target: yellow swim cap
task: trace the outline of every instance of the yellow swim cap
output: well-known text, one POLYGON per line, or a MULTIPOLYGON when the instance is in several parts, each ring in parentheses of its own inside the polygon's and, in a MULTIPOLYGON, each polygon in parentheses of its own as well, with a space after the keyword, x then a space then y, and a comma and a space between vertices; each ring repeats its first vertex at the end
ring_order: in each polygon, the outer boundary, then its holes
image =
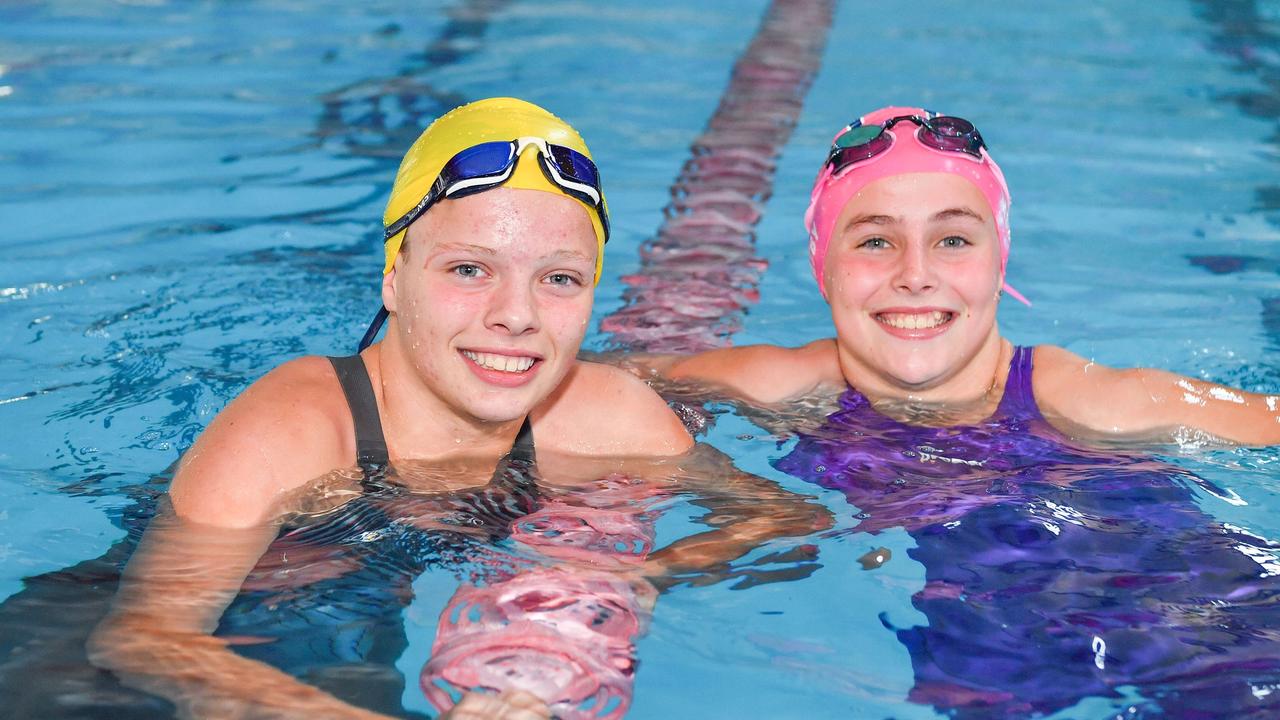
MULTIPOLYGON (((501 97, 480 100, 458 107, 435 120, 419 137, 407 152, 399 168, 384 215, 384 228, 396 221, 424 199, 446 163, 457 153, 481 143, 514 140, 521 137, 535 137, 576 150, 590 159, 590 153, 583 139, 570 125, 539 106, 515 98, 501 97)), ((568 196, 563 190, 546 178, 537 162, 525 162, 523 155, 504 187, 540 190, 568 196)), ((599 282, 606 236, 601 219, 595 208, 579 199, 574 198, 586 208, 598 241, 595 281, 599 282)), ((391 271, 408 229, 386 239, 384 275, 391 271)))

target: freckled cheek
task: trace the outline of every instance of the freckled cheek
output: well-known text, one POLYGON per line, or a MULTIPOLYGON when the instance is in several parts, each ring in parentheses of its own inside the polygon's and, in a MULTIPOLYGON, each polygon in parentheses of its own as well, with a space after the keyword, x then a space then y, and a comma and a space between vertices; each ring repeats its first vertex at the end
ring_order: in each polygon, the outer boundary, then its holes
POLYGON ((541 310, 544 326, 556 337, 568 342, 581 342, 589 327, 591 307, 590 303, 570 302, 562 303, 551 303, 543 306, 541 310))

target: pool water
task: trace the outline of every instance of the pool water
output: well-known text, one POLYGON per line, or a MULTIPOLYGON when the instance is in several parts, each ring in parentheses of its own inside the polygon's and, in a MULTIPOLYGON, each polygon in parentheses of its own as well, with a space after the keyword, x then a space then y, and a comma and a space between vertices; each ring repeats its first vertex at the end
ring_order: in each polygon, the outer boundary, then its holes
MULTIPOLYGON (((465 100, 512 93, 551 108, 581 129, 605 174, 614 229, 594 314, 604 327, 625 308, 626 278, 644 272, 639 248, 663 223, 673 181, 722 100, 730 74, 769 6, 761 0, 661 6, 639 2, 300 3, 270 0, 226 4, 123 1, 0 4, 0 333, 8 339, 0 360, 0 596, 0 681, 22 677, 31 658, 8 652, 37 612, 53 631, 79 617, 74 595, 21 606, 29 579, 81 564, 85 596, 100 592, 150 514, 168 468, 220 408, 265 370, 296 355, 350 353, 377 304, 381 209, 400 153, 432 117, 465 100)), ((1280 7, 1273 3, 1173 1, 1155 4, 965 4, 934 0, 910 4, 844 3, 836 8, 822 60, 794 129, 782 146, 754 236, 757 274, 731 342, 795 344, 832 333, 828 316, 810 276, 801 219, 811 178, 833 132, 862 111, 887 104, 919 104, 974 119, 1000 160, 1014 194, 1009 278, 1035 305, 1004 304, 1000 329, 1018 344, 1054 343, 1108 365, 1151 365, 1259 392, 1280 393, 1280 135, 1280 7)), ((638 664, 628 717, 1009 717, 1192 716, 1175 668, 1109 681, 1092 651, 1059 659, 1067 677, 1102 677, 1097 688, 1037 704, 994 696, 1013 685, 957 672, 952 678, 987 705, 930 681, 942 658, 983 644, 944 639, 930 604, 948 544, 922 534, 909 515, 870 514, 848 493, 778 469, 803 440, 768 430, 714 402, 706 441, 728 453, 739 467, 827 507, 835 527, 810 537, 769 542, 735 563, 721 583, 677 585, 663 593, 635 641, 638 664), (932 631, 950 645, 931 656, 910 643, 932 631), (888 561, 868 571, 858 559, 881 549, 888 561)), ((1260 707, 1280 695, 1271 578, 1280 559, 1280 453, 1275 449, 1212 449, 1191 438, 1125 467, 1158 475, 1156 487, 1193 529, 1161 549, 1169 558, 1190 553, 1185 538, 1229 537, 1222 550, 1256 572, 1256 582, 1226 601, 1239 634, 1204 648, 1231 661, 1245 644, 1257 668, 1227 672, 1260 707)), ((405 638, 397 655, 380 661, 404 680, 396 714, 432 714, 417 680, 430 659, 441 615, 468 573, 438 562, 397 580, 409 589, 391 611, 405 638)), ((95 708, 100 717, 166 716, 167 705, 108 686, 85 668, 55 664, 81 693, 56 706, 26 707, 26 716, 53 717, 95 708)), ((1027 498, 1058 503, 1060 531, 1077 512, 1122 512, 1084 484, 1078 497, 1032 488, 964 518, 990 530, 1027 498)), ((644 502, 657 548, 705 528, 695 497, 675 496, 644 502)), ((360 657, 360 640, 317 626, 317 656, 360 657)), ((1127 540, 1096 537, 1088 548, 1123 557, 1127 540)), ((1145 596, 1190 617, 1194 597, 1145 596)), ((1097 484, 1108 477, 1102 461, 1078 469, 1097 484)), ((608 349, 616 336, 601 331, 587 339, 589 348, 608 349)), ((1241 717, 1246 710, 1221 702, 1221 717, 1241 717)), ((1034 596, 1016 607, 1044 611, 1034 596)))

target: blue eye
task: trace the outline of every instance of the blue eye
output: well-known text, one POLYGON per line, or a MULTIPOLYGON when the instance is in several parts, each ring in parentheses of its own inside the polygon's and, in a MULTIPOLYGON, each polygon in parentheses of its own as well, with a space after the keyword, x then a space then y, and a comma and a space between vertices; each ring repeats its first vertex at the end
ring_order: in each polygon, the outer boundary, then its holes
POLYGON ((553 285, 565 287, 577 285, 581 284, 577 277, 569 273, 553 273, 546 277, 547 282, 553 285))
POLYGON ((471 264, 460 264, 451 269, 453 273, 461 277, 468 278, 472 278, 479 277, 483 272, 481 268, 477 265, 471 264))
POLYGON ((970 244, 968 240, 962 237, 956 236, 950 236, 943 239, 940 244, 941 246, 949 248, 959 248, 970 244))
POLYGON ((886 239, 878 237, 873 237, 862 242, 858 247, 875 250, 888 248, 888 242, 886 239))

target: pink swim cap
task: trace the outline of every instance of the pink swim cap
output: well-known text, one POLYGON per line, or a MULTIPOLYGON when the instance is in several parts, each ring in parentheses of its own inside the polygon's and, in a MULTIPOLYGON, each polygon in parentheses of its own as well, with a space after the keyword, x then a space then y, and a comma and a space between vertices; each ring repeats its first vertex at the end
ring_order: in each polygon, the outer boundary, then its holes
MULTIPOLYGON (((812 267, 821 292, 826 297, 823 274, 824 263, 836 221, 846 204, 866 185, 883 178, 910 173, 941 172, 960 176, 974 184, 982 193, 992 212, 1001 248, 1001 272, 1005 272, 1010 248, 1009 210, 1011 198, 1001 170, 984 147, 980 159, 959 151, 941 150, 930 147, 918 139, 923 128, 915 122, 903 121, 884 131, 893 137, 893 144, 888 150, 843 169, 836 175, 829 164, 824 164, 814 184, 805 217, 812 267)), ((920 108, 886 107, 861 117, 858 124, 866 126, 879 125, 895 117, 910 116, 932 119, 940 115, 920 108)), ((1006 282, 1002 289, 1026 305, 1031 303, 1006 282)), ((851 125, 837 133, 836 139, 849 130, 851 125)))

